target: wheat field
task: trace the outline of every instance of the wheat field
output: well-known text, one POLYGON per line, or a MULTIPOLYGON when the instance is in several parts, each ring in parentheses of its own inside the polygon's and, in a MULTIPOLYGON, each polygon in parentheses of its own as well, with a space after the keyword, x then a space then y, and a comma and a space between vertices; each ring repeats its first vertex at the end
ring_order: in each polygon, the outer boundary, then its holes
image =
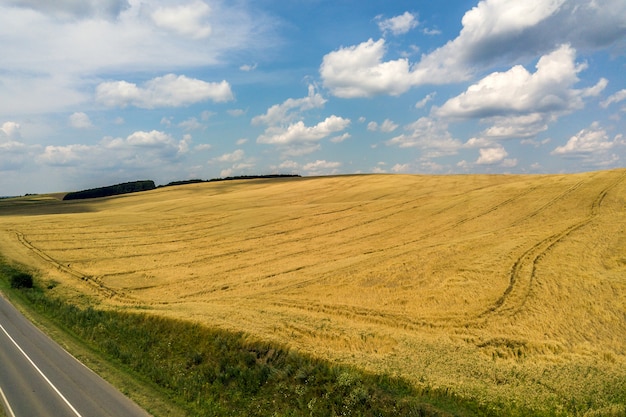
POLYGON ((626 169, 566 175, 369 175, 243 180, 191 184, 102 199, 63 201, 52 195, 0 200, 0 253, 11 260, 32 266, 42 282, 55 282, 51 291, 78 303, 96 303, 101 307, 142 311, 189 320, 280 343, 321 358, 407 378, 417 385, 449 389, 456 395, 474 398, 481 402, 511 402, 536 409, 577 401, 597 415, 626 412, 626 405, 614 402, 626 392, 626 169))

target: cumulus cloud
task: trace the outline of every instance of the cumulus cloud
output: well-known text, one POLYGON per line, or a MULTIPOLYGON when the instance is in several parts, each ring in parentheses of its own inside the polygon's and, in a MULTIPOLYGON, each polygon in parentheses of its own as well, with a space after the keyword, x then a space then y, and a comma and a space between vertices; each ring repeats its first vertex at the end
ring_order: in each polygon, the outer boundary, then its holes
MULTIPOLYGON (((576 65, 575 60, 576 51, 568 45, 564 45, 551 53, 541 57, 536 65, 536 73, 531 73, 522 66, 517 65, 505 72, 496 72, 489 75, 470 87, 462 94, 449 100, 435 112, 438 116, 446 117, 471 118, 476 117, 480 118, 516 114, 577 109, 583 107, 582 98, 586 91, 571 89, 572 85, 579 81, 577 74, 585 68, 584 64, 576 65)), ((605 79, 600 85, 606 85, 605 79)))
POLYGON ((586 0, 532 0, 521 2, 514 0, 484 0, 465 14, 462 20, 463 27, 459 36, 442 47, 425 56, 415 68, 416 75, 425 82, 429 76, 432 82, 447 83, 466 79, 476 69, 480 69, 497 62, 505 63, 546 53, 564 43, 571 43, 574 48, 598 48, 607 46, 624 37, 626 30, 623 22, 626 17, 626 3, 620 0, 602 0, 590 2, 586 0))
POLYGON ((93 125, 88 115, 82 112, 76 112, 69 116, 69 125, 77 129, 87 129, 93 127, 93 125))
POLYGON ((397 129, 398 125, 389 119, 385 119, 382 124, 379 125, 378 123, 374 122, 373 121, 368 123, 367 128, 368 130, 373 131, 378 131, 386 133, 388 133, 392 132, 397 129))
POLYGON ((151 18, 158 27, 163 28, 177 34, 195 39, 202 39, 208 37, 213 32, 207 20, 208 16, 210 15, 211 9, 207 4, 202 1, 196 1, 188 4, 169 7, 165 6, 159 7, 151 13, 151 18))
POLYGON ((385 40, 381 39, 376 42, 371 39, 356 46, 341 48, 324 56, 320 69, 320 74, 323 80, 323 85, 330 90, 334 96, 345 98, 368 97, 381 94, 399 95, 408 91, 415 82, 409 67, 409 61, 403 58, 396 60, 383 62, 383 58, 386 52, 385 40))
POLYGON ((51 166, 74 166, 82 163, 92 150, 91 146, 79 144, 71 144, 73 145, 57 146, 50 145, 45 147, 43 154, 39 155, 38 160, 41 162, 51 166))
MULTIPOLYGON (((621 0, 601 0, 590 2, 586 0, 531 0, 522 2, 515 0, 484 0, 465 14, 462 20, 463 27, 458 37, 450 41, 443 46, 421 57, 420 61, 412 65, 405 59, 385 61, 386 48, 384 38, 375 42, 371 39, 358 45, 343 47, 326 55, 320 67, 320 72, 324 85, 336 96, 345 98, 368 97, 379 94, 398 95, 404 93, 414 86, 428 84, 445 84, 467 80, 478 71, 497 63, 504 64, 513 63, 547 53, 566 43, 571 44, 572 49, 598 49, 612 44, 626 36, 626 3, 621 0)), ((523 77, 524 73, 520 70, 518 76, 523 77)))
POLYGON ((264 133, 257 137, 257 143, 274 145, 281 148, 283 158, 305 155, 320 149, 319 141, 331 135, 345 130, 350 125, 350 120, 333 115, 313 126, 307 126, 302 119, 302 115, 305 111, 323 107, 326 101, 316 90, 314 86, 310 84, 307 97, 296 99, 290 98, 279 104, 271 106, 265 114, 257 116, 252 119, 252 125, 267 125, 264 133))
POLYGON ((209 100, 218 102, 232 101, 234 97, 228 82, 206 82, 202 80, 190 78, 183 75, 167 74, 167 75, 149 80, 141 87, 133 83, 125 81, 119 81, 105 82, 98 85, 96 89, 96 101, 109 107, 125 107, 129 105, 149 109, 161 107, 179 107, 209 100))
POLYGON ((338 172, 338 168, 342 166, 340 162, 321 160, 315 160, 317 161, 310 162, 302 166, 302 170, 307 172, 307 174, 312 175, 324 175, 333 174, 338 172))
POLYGON ((615 162, 620 158, 612 152, 618 147, 626 145, 626 140, 622 134, 618 134, 611 139, 607 131, 594 121, 589 128, 583 129, 569 139, 565 145, 559 146, 554 149, 550 154, 570 158, 575 158, 582 159, 585 163, 598 166, 604 166, 615 162))
POLYGON ((81 144, 59 145, 49 145, 36 157, 36 161, 44 165, 69 168, 79 168, 81 172, 99 172, 119 170, 127 170, 135 172, 146 169, 151 170, 176 161, 188 151, 191 136, 186 135, 180 142, 170 135, 164 132, 154 130, 152 131, 136 131, 124 138, 105 137, 98 143, 91 145, 81 144))
POLYGON ((508 154, 503 147, 496 147, 494 148, 485 148, 479 150, 480 155, 476 163, 480 165, 491 165, 499 163, 503 161, 508 154))
POLYGON ((559 116, 584 107, 584 98, 598 95, 607 85, 607 79, 600 79, 597 84, 588 88, 578 89, 572 88, 579 80, 577 74, 586 68, 585 64, 575 63, 576 52, 570 45, 563 45, 556 50, 540 58, 536 65, 536 72, 531 73, 522 66, 518 65, 505 72, 495 72, 485 77, 469 87, 465 92, 447 101, 439 108, 434 109, 433 113, 438 117, 457 119, 478 118, 493 125, 484 131, 484 135, 494 138, 531 137, 548 129, 548 121, 554 121, 559 116))
MULTIPOLYGON (((93 97, 87 94, 105 74, 124 73, 140 74, 173 72, 185 68, 205 68, 225 63, 230 53, 249 50, 262 51, 270 46, 274 37, 275 27, 273 18, 258 11, 252 17, 250 7, 242 7, 241 3, 190 0, 180 3, 167 1, 65 0, 54 1, 34 0, 1 0, 0 5, 0 38, 2 42, 2 58, 0 62, 0 110, 10 114, 57 111, 75 108, 89 102, 93 97), (210 27, 210 42, 205 38, 210 27), (59 18, 59 13, 70 18, 59 18)), ((232 96, 224 89, 223 99, 232 96)))
POLYGON ((316 108, 322 108, 327 101, 318 93, 313 85, 309 85, 307 97, 297 99, 289 98, 282 103, 271 106, 264 115, 255 116, 252 120, 252 125, 259 125, 263 124, 271 126, 288 123, 300 117, 300 113, 304 111, 316 108))
POLYGON ((193 117, 191 117, 182 122, 181 122, 177 125, 185 130, 185 131, 198 130, 205 128, 203 124, 199 122, 197 118, 193 117))
POLYGON ((280 145, 290 145, 296 143, 303 143, 316 142, 332 134, 345 130, 350 125, 350 120, 338 116, 332 115, 327 118, 323 121, 314 126, 307 126, 301 121, 290 125, 285 128, 270 128, 262 135, 257 138, 257 143, 280 145))
POLYGON ((380 30, 385 34, 390 32, 394 35, 404 34, 411 30, 419 25, 419 20, 418 22, 417 16, 407 11, 403 14, 392 18, 386 19, 382 19, 382 17, 378 17, 378 25, 380 30))
POLYGON ((447 124, 443 121, 426 117, 422 117, 413 123, 406 126, 407 133, 398 135, 385 143, 390 146, 397 146, 401 148, 409 148, 413 147, 421 149, 425 151, 425 157, 437 157, 456 154, 462 148, 463 144, 459 141, 453 138, 449 132, 447 124))
POLYGON ((238 149, 231 153, 227 153, 220 156, 216 158, 215 159, 216 162, 225 162, 232 163, 237 162, 243 159, 245 154, 244 150, 238 149))
POLYGON ((0 127, 0 143, 4 140, 12 141, 20 139, 21 136, 20 131, 20 124, 12 121, 8 121, 3 123, 0 127))

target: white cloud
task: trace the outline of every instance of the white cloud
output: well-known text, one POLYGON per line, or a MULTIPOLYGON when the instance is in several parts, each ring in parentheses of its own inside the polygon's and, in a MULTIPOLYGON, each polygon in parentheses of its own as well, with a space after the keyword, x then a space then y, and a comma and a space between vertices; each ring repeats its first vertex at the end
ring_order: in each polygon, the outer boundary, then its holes
POLYGON ((143 170, 153 170, 176 161, 188 150, 191 138, 188 134, 179 141, 175 140, 172 136, 164 132, 154 130, 152 131, 136 131, 124 138, 105 137, 99 143, 92 145, 79 144, 61 145, 50 145, 45 147, 43 152, 36 157, 37 162, 48 166, 75 168, 84 175, 85 172, 111 172, 117 170, 125 170, 136 172, 143 170))
POLYGON ((226 162, 231 163, 239 161, 243 159, 245 155, 244 151, 240 149, 238 149, 231 153, 224 154, 216 158, 215 157, 215 161, 220 162, 226 162))
POLYGON ((77 129, 87 129, 93 127, 93 125, 88 115, 82 112, 76 112, 69 116, 69 125, 77 129))
POLYGON ((153 130, 149 132, 143 131, 137 131, 128 136, 126 140, 126 143, 133 146, 142 147, 159 147, 163 145, 169 145, 174 143, 174 139, 169 134, 159 131, 153 130))
POLYGON ((390 32, 394 35, 404 34, 411 30, 419 25, 419 22, 416 15, 412 14, 407 11, 403 14, 392 18, 382 20, 381 21, 379 17, 378 25, 380 30, 385 34, 390 32))
POLYGON ((557 118, 550 113, 532 113, 528 114, 515 116, 497 116, 486 119, 492 126, 486 129, 482 134, 486 136, 495 139, 522 138, 528 138, 533 137, 540 133, 548 129, 548 122, 557 118))
POLYGON ((60 146, 46 146, 43 154, 39 155, 38 160, 45 164, 53 166, 73 166, 81 164, 86 158, 87 154, 93 150, 90 146, 78 144, 72 144, 74 145, 60 146))
POLYGON ((519 64, 505 72, 494 72, 467 88, 465 92, 449 100, 440 107, 433 110, 433 114, 445 118, 478 118, 492 125, 482 133, 486 136, 499 139, 514 138, 527 138, 532 137, 543 131, 547 130, 549 122, 554 121, 560 116, 584 107, 584 98, 598 95, 607 85, 607 79, 600 79, 596 85, 589 88, 577 89, 572 87, 579 81, 578 73, 585 69, 587 65, 575 63, 576 51, 566 44, 551 53, 540 58, 537 63, 535 73, 531 73, 519 64))
POLYGON ((388 133, 392 132, 397 129, 398 125, 389 119, 385 119, 381 125, 380 126, 380 131, 383 132, 388 133))
POLYGON ((410 164, 395 164, 391 169, 392 172, 397 173, 402 173, 409 172, 410 168, 410 164))
POLYGON ((332 173, 336 173, 338 168, 341 166, 341 162, 335 162, 323 160, 318 160, 306 164, 301 168, 307 172, 311 175, 318 175, 332 173))
MULTIPOLYGON (((551 51, 566 43, 572 44, 572 48, 591 49, 606 47, 624 38, 626 31, 623 23, 626 19, 626 2, 619 0, 590 1, 586 0, 530 0, 521 2, 517 0, 483 0, 465 14, 462 20, 463 27, 458 37, 432 52, 423 55, 418 63, 412 65, 405 59, 383 61, 386 50, 384 38, 375 42, 371 39, 358 45, 341 48, 326 55, 320 67, 320 73, 324 85, 336 96, 345 98, 368 97, 379 94, 400 95, 417 85, 432 84, 446 84, 467 80, 478 71, 495 64, 516 63, 551 51)), ((524 74, 521 67, 515 67, 521 78, 524 74)), ((592 89, 582 94, 597 94, 592 89)))
POLYGON ((331 142, 336 143, 340 143, 350 138, 351 136, 351 134, 347 132, 345 133, 341 134, 343 135, 336 136, 330 139, 331 142))
POLYGON ((0 111, 10 114, 69 110, 90 102, 93 98, 89 93, 106 74, 124 73, 137 74, 174 72, 190 68, 209 68, 214 65, 228 63, 229 57, 240 56, 239 52, 248 50, 258 52, 270 47, 275 39, 275 19, 256 9, 252 16, 252 8, 240 3, 213 1, 188 1, 179 7, 200 11, 210 3, 211 14, 202 14, 201 26, 188 25, 182 13, 176 16, 182 24, 176 29, 164 29, 167 23, 159 17, 159 6, 177 10, 176 3, 163 1, 71 0, 2 0, 0 4, 0 38, 2 42, 2 58, 0 62, 0 111), (206 38, 198 39, 209 23, 212 30, 209 43, 206 38), (187 36, 172 36, 172 30, 189 31, 187 36), (150 16, 156 12, 156 21, 150 16))
POLYGON ((407 59, 400 59, 392 61, 383 62, 383 57, 386 51, 385 40, 381 39, 375 42, 371 39, 356 46, 341 48, 324 56, 320 69, 320 74, 323 80, 323 85, 331 91, 333 95, 344 98, 369 97, 380 94, 399 95, 409 90, 415 82, 409 68, 409 63, 407 59))
POLYGON ((442 107, 436 110, 436 114, 443 117, 457 117, 462 118, 498 116, 516 114, 525 114, 537 112, 558 111, 583 108, 582 98, 583 90, 575 90, 570 87, 578 81, 577 74, 584 69, 586 65, 578 65, 574 62, 576 51, 568 45, 564 45, 553 52, 540 58, 536 66, 536 72, 532 74, 520 65, 515 66, 506 72, 494 72, 468 88, 464 93, 447 101, 442 107))
POLYGON ((493 165, 502 162, 508 154, 503 147, 497 147, 493 148, 485 148, 479 150, 480 155, 475 164, 482 165, 493 165))
POLYGON ((178 126, 182 128, 186 131, 202 129, 206 127, 201 123, 199 122, 197 118, 193 117, 191 117, 184 121, 179 123, 178 126))
POLYGON ((434 93, 430 93, 423 98, 423 99, 419 101, 415 104, 415 108, 418 109, 424 108, 426 104, 432 100, 436 95, 436 92, 432 92, 434 93))
POLYGON ((589 1, 585 0, 530 0, 521 2, 516 0, 485 0, 464 14, 462 21, 463 27, 458 37, 440 48, 425 56, 415 68, 415 73, 422 82, 447 83, 466 79, 477 69, 483 68, 496 62, 508 63, 545 53, 564 43, 571 43, 574 48, 600 48, 611 44, 624 36, 623 22, 626 17, 626 3, 620 0, 589 1))
POLYGON ((248 140, 247 138, 241 138, 236 141, 236 145, 240 146, 245 144, 249 141, 248 140))
POLYGON ((305 143, 318 141, 334 133, 339 132, 347 128, 351 120, 333 115, 314 126, 308 127, 301 121, 290 125, 286 128, 268 128, 262 136, 258 136, 257 143, 280 145, 289 145, 297 143, 305 143))
POLYGON ((278 166, 279 169, 298 169, 299 167, 298 163, 294 162, 296 161, 287 160, 285 161, 284 161, 280 164, 278 166))
POLYGON ((233 95, 229 83, 225 81, 211 83, 187 77, 183 75, 168 74, 161 77, 157 77, 146 82, 142 88, 133 83, 122 81, 105 82, 98 85, 96 89, 96 101, 110 107, 125 107, 129 105, 149 109, 160 107, 179 107, 209 100, 220 102, 233 100, 233 95))
POLYGON ((14 140, 18 140, 21 136, 20 131, 20 124, 15 122, 9 121, 3 123, 0 127, 0 144, 4 139, 8 139, 10 141, 14 140))
POLYGON ((389 133, 395 131, 398 126, 398 125, 389 119, 385 119, 382 124, 379 125, 378 123, 374 122, 373 121, 368 123, 367 128, 368 130, 373 131, 380 131, 385 133, 389 133))
POLYGON ((606 108, 612 104, 622 102, 620 101, 626 100, 626 89, 622 89, 608 97, 608 98, 600 103, 603 108, 606 108))
POLYGON ((406 126, 405 129, 408 133, 397 136, 386 142, 387 145, 403 148, 415 147, 426 151, 426 157, 437 157, 456 154, 463 146, 461 142, 453 138, 449 132, 446 123, 442 121, 426 117, 422 117, 413 123, 406 126))
POLYGON ((253 71, 257 68, 258 64, 254 63, 256 64, 249 65, 251 64, 246 64, 242 65, 239 67, 241 71, 243 71, 248 72, 253 71))
POLYGON ((207 19, 212 9, 205 3, 201 1, 196 1, 190 4, 167 7, 159 7, 151 13, 151 17, 154 23, 159 27, 180 35, 196 39, 201 39, 206 38, 211 35, 212 31, 207 19))
POLYGON ((626 141, 622 134, 618 134, 611 140, 607 131, 594 121, 589 128, 583 129, 569 139, 565 145, 559 146, 554 149, 550 154, 565 157, 582 159, 585 163, 598 166, 604 166, 615 162, 620 158, 612 153, 617 147, 626 145, 626 141))
POLYGON ((314 85, 309 85, 308 90, 308 96, 303 98, 297 99, 289 98, 281 104, 277 104, 270 107, 264 115, 255 116, 252 120, 252 125, 259 125, 263 124, 271 126, 288 123, 298 118, 301 112, 316 108, 322 108, 327 101, 315 90, 314 85))

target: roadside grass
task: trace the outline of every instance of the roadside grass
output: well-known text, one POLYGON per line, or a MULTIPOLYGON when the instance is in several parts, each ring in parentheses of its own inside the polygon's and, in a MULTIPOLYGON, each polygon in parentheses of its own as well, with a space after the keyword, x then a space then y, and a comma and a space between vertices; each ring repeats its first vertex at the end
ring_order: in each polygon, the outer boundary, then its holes
MULTIPOLYGON (((186 411, 177 405, 173 399, 168 397, 168 393, 138 374, 113 362, 99 350, 67 329, 61 322, 53 317, 43 314, 31 301, 28 292, 36 292, 43 291, 38 287, 24 291, 10 287, 10 277, 17 273, 31 273, 22 267, 18 268, 7 264, 0 255, 0 291, 26 316, 36 325, 80 361, 109 382, 147 411, 156 417, 166 416, 171 417, 184 417, 188 415, 186 411)), ((0 406, 0 417, 7 417, 4 410, 0 406)))
MULTIPOLYGON (((368 374, 352 367, 334 365, 277 345, 255 340, 244 334, 214 329, 193 323, 144 314, 96 309, 92 307, 80 308, 61 299, 49 297, 41 287, 10 289, 6 278, 20 272, 10 266, 0 263, 1 289, 23 303, 38 317, 55 324, 74 341, 80 340, 91 353, 101 355, 129 377, 154 387, 151 394, 161 396, 161 402, 173 402, 173 409, 180 409, 193 416, 339 416, 343 415, 358 416, 466 416, 529 415, 528 411, 503 404, 480 405, 470 399, 459 399, 450 390, 418 389, 404 380, 383 375, 368 374)), ((147 408, 155 415, 172 415, 171 410, 147 408)))

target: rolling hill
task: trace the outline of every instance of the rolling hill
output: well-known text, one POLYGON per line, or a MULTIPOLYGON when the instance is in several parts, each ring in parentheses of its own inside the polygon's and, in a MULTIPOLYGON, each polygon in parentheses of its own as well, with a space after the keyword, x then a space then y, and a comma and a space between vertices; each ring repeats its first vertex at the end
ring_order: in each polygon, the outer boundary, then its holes
POLYGON ((101 199, 62 201, 52 197, 34 196, 0 201, 0 254, 36 269, 40 281, 57 283, 51 292, 79 303, 95 303, 103 308, 137 310, 192 321, 281 343, 323 359, 355 365, 369 371, 401 376, 420 386, 448 388, 457 395, 488 403, 494 400, 517 403, 535 409, 575 401, 598 413, 626 412, 621 400, 626 389, 626 169, 566 175, 452 175, 448 176, 380 175, 262 179, 190 184, 101 199))

